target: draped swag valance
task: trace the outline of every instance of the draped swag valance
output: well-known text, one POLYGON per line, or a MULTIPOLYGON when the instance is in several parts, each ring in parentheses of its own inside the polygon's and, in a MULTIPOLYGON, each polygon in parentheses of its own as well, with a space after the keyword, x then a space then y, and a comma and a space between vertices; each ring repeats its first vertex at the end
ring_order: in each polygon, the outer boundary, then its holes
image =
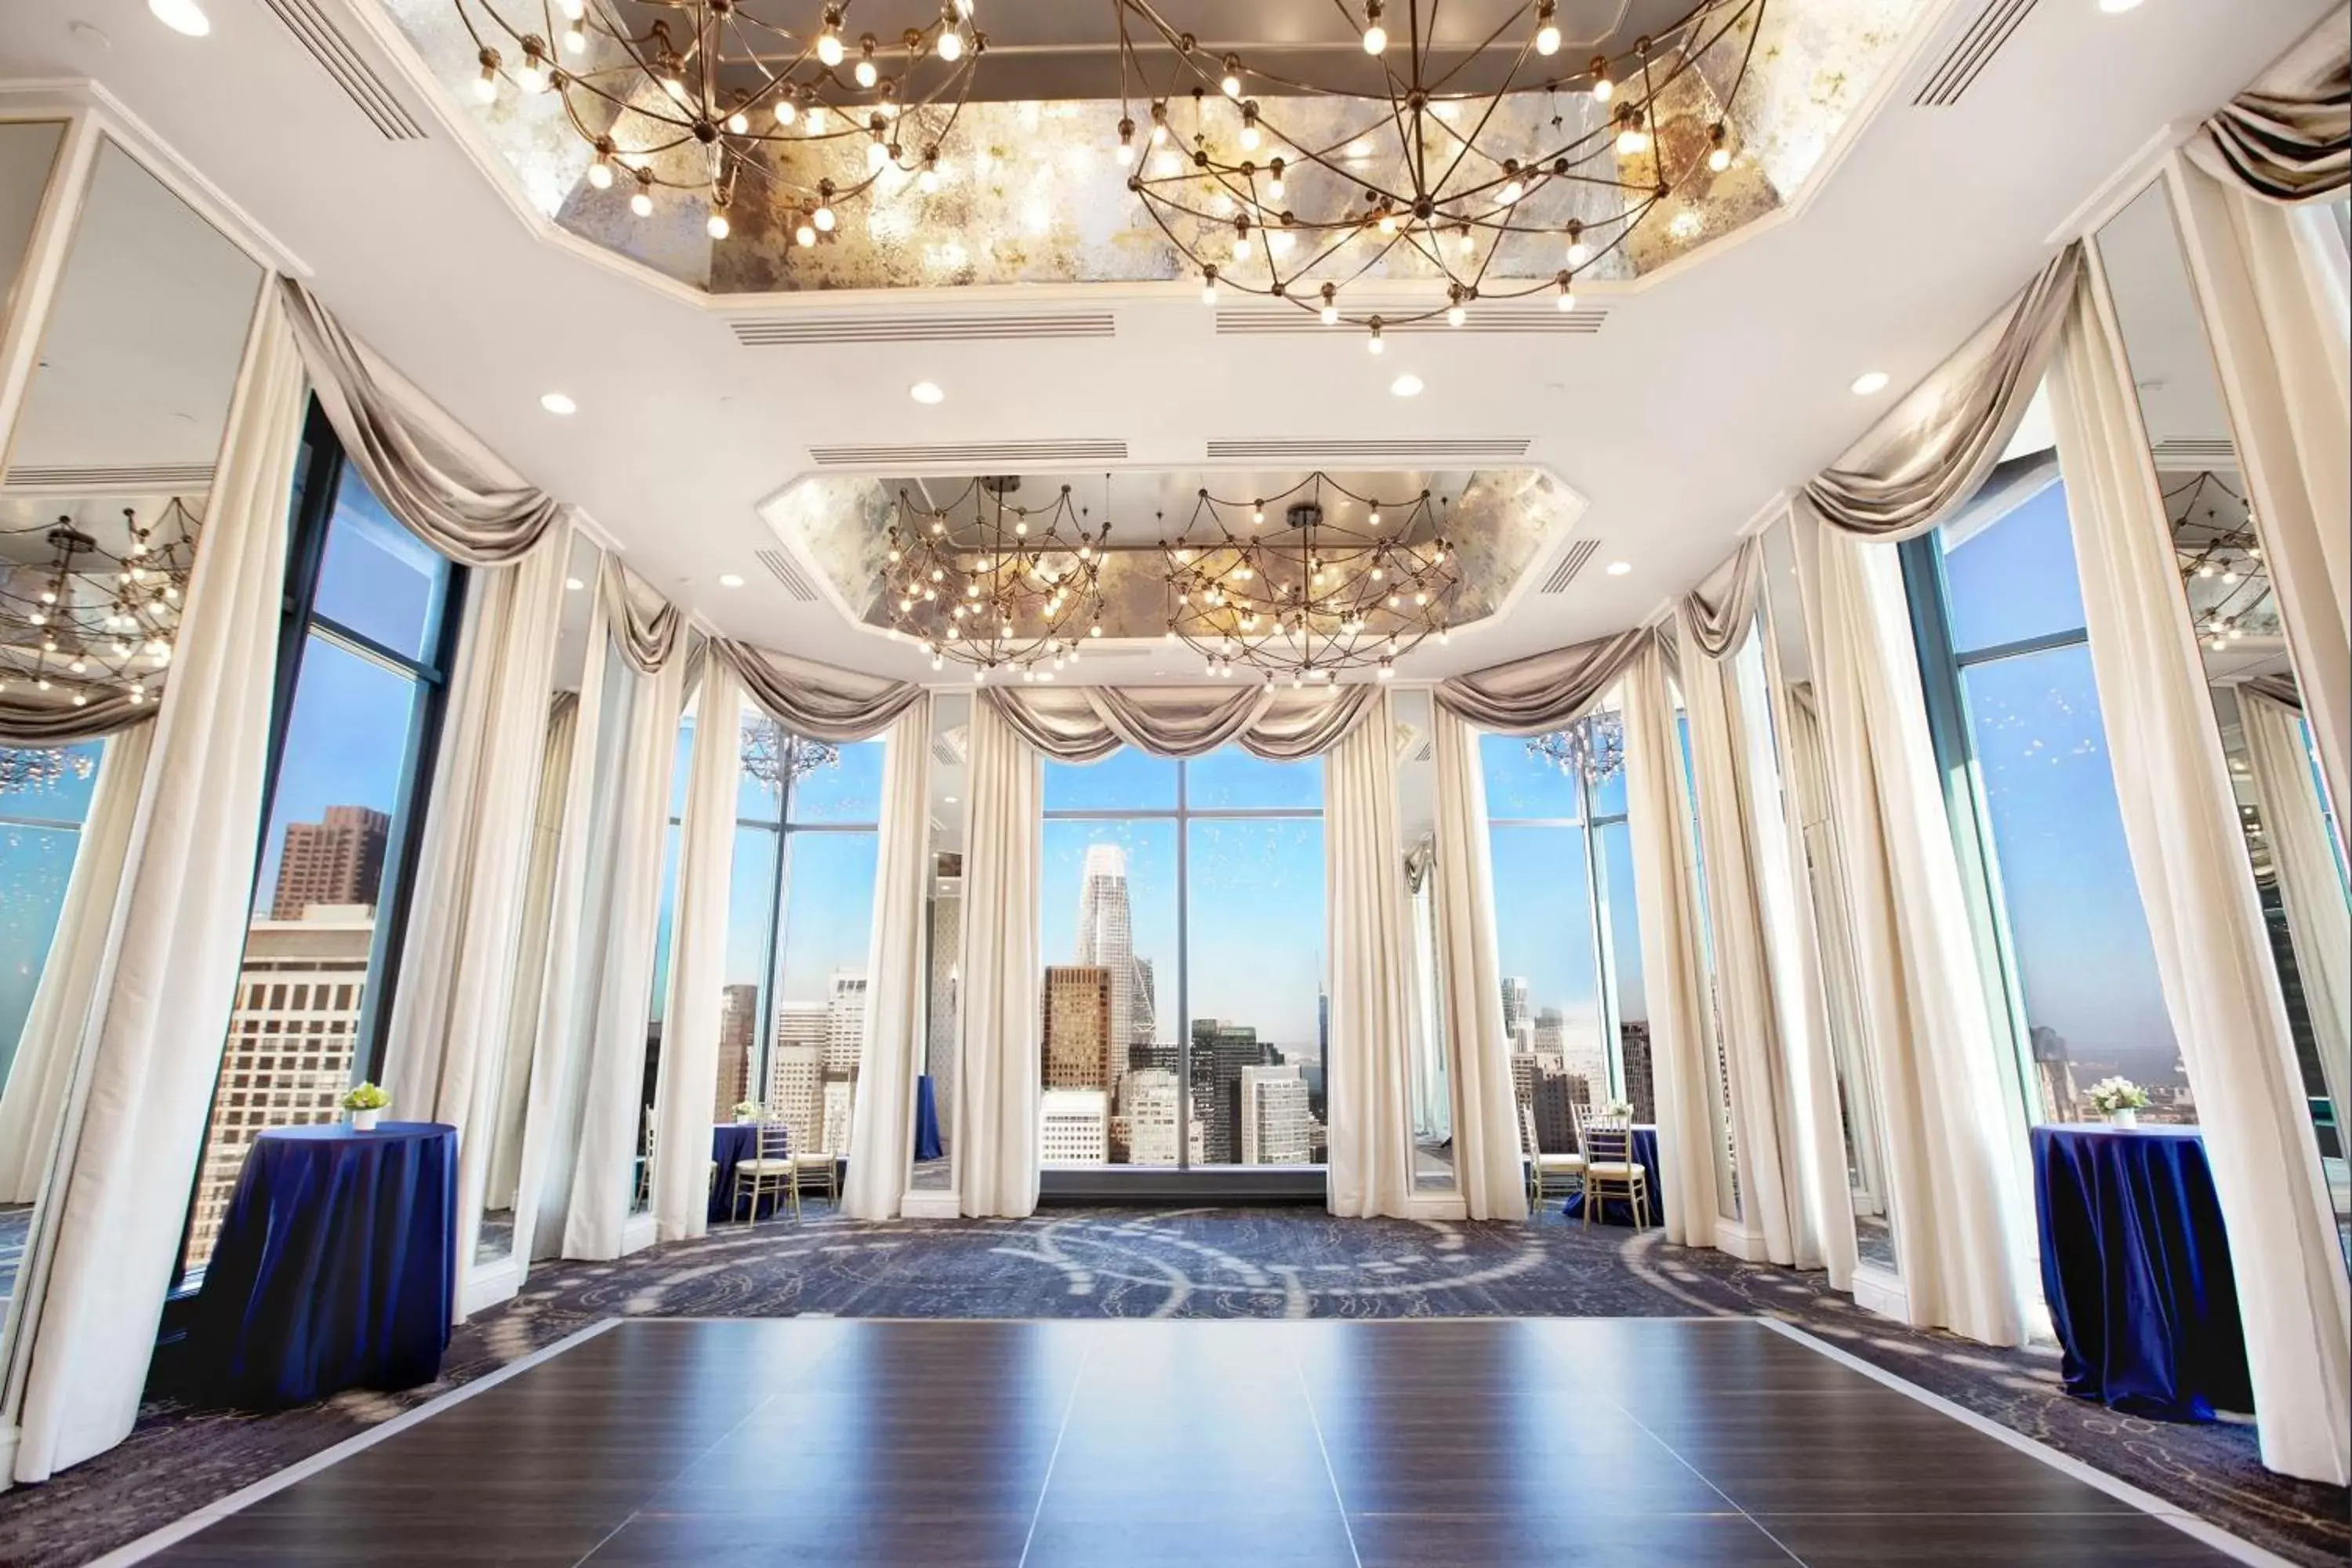
POLYGON ((2203 172, 2265 201, 2296 205, 2332 198, 2352 182, 2352 6, 2339 6, 2280 61, 2203 122, 2186 152, 2203 172))
POLYGON ((1036 688, 990 691, 985 699, 1025 742, 1049 758, 1068 763, 1097 762, 1125 744, 1160 757, 1195 757, 1234 742, 1266 761, 1296 761, 1325 752, 1348 736, 1377 708, 1378 685, 1290 689, 1261 686, 1218 691, 1190 689, 1036 688))
POLYGON ((1585 715, 1614 687, 1627 669, 1655 640, 1654 629, 1645 626, 1443 680, 1435 689, 1435 700, 1452 713, 1482 730, 1503 734, 1534 735, 1561 729, 1585 715))
POLYGON ((677 649, 688 629, 684 613, 641 577, 607 553, 600 577, 600 589, 611 639, 632 669, 647 676, 659 674, 677 649))
POLYGON ((747 694, 775 721, 792 732, 811 740, 839 743, 869 740, 881 733, 922 699, 923 689, 915 683, 860 674, 761 648, 735 639, 713 638, 711 655, 734 671, 747 694))

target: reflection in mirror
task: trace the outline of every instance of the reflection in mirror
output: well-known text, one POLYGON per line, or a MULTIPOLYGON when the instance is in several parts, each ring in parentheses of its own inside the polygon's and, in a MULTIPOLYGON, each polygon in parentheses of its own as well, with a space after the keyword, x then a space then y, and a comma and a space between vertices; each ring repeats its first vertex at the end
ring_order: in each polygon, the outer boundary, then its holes
POLYGON ((1808 901, 1812 919, 1811 956, 1820 978, 1839 1097, 1840 1117, 1860 1260, 1895 1273, 1892 1213, 1881 1164, 1883 1139, 1874 1080, 1865 1052, 1850 912, 1845 902, 1837 833, 1830 813, 1827 769, 1790 524, 1784 519, 1763 535, 1764 612, 1778 681, 1774 714, 1785 796, 1801 841, 1808 901))
MULTIPOLYGON (((677 728, 665 831, 649 1017, 646 1028, 629 1213, 650 1212, 655 1154, 657 1082, 669 989, 683 843, 683 818, 697 735, 719 744, 736 730, 733 715, 702 715, 698 694, 689 696, 677 728)), ((649 694, 641 686, 635 699, 644 700, 649 694)))
POLYGON ((926 1089, 919 1084, 916 1158, 911 1183, 914 1191, 954 1192, 955 1129, 953 1121, 960 1057, 960 977, 965 771, 971 698, 968 692, 935 694, 929 776, 929 859, 925 930, 925 1053, 921 1071, 928 1083, 934 1145, 925 1143, 921 1098, 926 1089))
POLYGON ((1694 856, 1691 892, 1701 938, 1699 959, 1707 991, 1707 1021, 1703 1056, 1708 1081, 1706 1100, 1711 1125, 1718 1216, 1737 1223, 1740 1215, 1737 1154, 1730 1102, 1730 1080, 1706 889, 1706 853, 1697 813, 1697 792, 1687 710, 1678 685, 1673 688, 1675 725, 1686 800, 1692 813, 1688 827, 1694 856))
POLYGON ((559 623, 549 702, 549 717, 526 870, 509 1016, 499 1065, 486 1079, 489 1100, 476 1119, 490 1139, 481 1225, 477 1241, 476 1262, 495 1262, 511 1254, 538 1026, 544 1011, 549 934, 579 712, 578 702, 587 658, 593 585, 600 571, 600 552, 587 538, 576 536, 571 541, 566 593, 559 623))
POLYGON ((1426 689, 1396 692, 1393 701, 1399 774, 1397 790, 1400 837, 1407 857, 1402 871, 1407 887, 1411 1033, 1408 1054, 1411 1108, 1415 1145, 1414 1186, 1421 1192, 1452 1192, 1457 1184, 1454 1156, 1451 1078, 1444 1034, 1443 983, 1436 957, 1435 781, 1433 699, 1426 689))
MULTIPOLYGON (((39 340, 39 352, 0 476, 0 684, 12 700, 68 710, 131 700, 143 709, 160 695, 263 269, 119 147, 99 147, 39 340)), ((100 740, 0 752, 0 1301, 9 1298, 57 1136, 124 855, 150 730, 144 725, 100 740)), ((62 129, 56 122, 0 125, 0 297, 12 293, 62 129)), ((330 1120, 352 1064, 352 1033, 321 1039, 319 1093, 286 1120, 330 1120)), ((211 1145, 240 1157, 261 1112, 215 1110, 211 1145)))
POLYGON ((2343 1121, 2352 1046, 2352 925, 2348 922, 2341 844, 2310 755, 2310 740, 2259 532, 2165 188, 2160 183, 2145 191, 2102 229, 2097 238, 2171 531, 2177 559, 2237 797, 2242 834, 2272 940, 2272 947, 2339 1228, 2352 1222, 2352 1181, 2347 1181, 2343 1121))

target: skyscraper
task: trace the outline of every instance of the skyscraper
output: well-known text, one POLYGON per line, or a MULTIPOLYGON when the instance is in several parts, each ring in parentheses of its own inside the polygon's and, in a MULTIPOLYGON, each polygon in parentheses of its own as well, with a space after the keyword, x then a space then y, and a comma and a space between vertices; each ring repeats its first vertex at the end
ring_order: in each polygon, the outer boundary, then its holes
POLYGON ((1126 856, 1123 847, 1110 843, 1089 844, 1084 861, 1074 963, 1100 968, 1115 978, 1110 995, 1110 1040, 1127 1045, 1135 1039, 1135 973, 1126 856))
POLYGON ((824 1067, 828 1076, 856 1074, 859 1064, 866 1002, 866 976, 861 968, 841 967, 833 972, 826 1022, 824 1067))
POLYGON ((1634 1121, 1647 1124, 1656 1121, 1649 1027, 1646 1020, 1631 1020, 1621 1025, 1621 1051, 1625 1091, 1623 1098, 1632 1105, 1634 1121))
POLYGON ((1123 1037, 1114 1037, 1114 1047, 1122 1049, 1133 1044, 1152 1042, 1156 1035, 1156 978, 1150 958, 1138 956, 1133 959, 1133 1007, 1129 1034, 1123 1037))
POLYGON ((1044 1164, 1100 1164, 1108 1153, 1108 1098, 1103 1091, 1091 1089, 1048 1089, 1043 1092, 1040 1108, 1040 1159, 1044 1164))
POLYGON ((320 822, 287 824, 269 917, 279 921, 299 921, 310 905, 372 906, 377 901, 391 822, 385 813, 357 805, 330 805, 320 822))
POLYGON ((1523 977, 1506 976, 1501 981, 1504 1032, 1514 1051, 1530 1050, 1533 1045, 1529 1003, 1528 981, 1523 977))
POLYGON ((1119 1093, 1120 1117, 1127 1128, 1128 1163, 1136 1165, 1172 1166, 1178 1163, 1179 1080, 1174 1071, 1155 1068, 1129 1069, 1123 1078, 1119 1093))
POLYGON ((1242 1072, 1246 1068, 1273 1064, 1273 1047, 1258 1041, 1255 1026, 1228 1024, 1213 1018, 1193 1019, 1192 1033, 1192 1113, 1196 1126, 1205 1123, 1204 1157, 1209 1163, 1233 1163, 1241 1160, 1242 1072))
POLYGON ((1042 985, 1044 1085, 1049 1089, 1110 1089, 1114 1078, 1113 1033, 1114 973, 1100 966, 1047 966, 1042 985))
POLYGON ((750 1076, 759 987, 755 984, 740 984, 724 986, 719 1049, 719 1065, 715 1082, 714 1121, 732 1121, 734 1104, 751 1096, 750 1076))
POLYGON ((793 1152, 814 1152, 823 1147, 824 1085, 821 1046, 814 1044, 787 1044, 780 1039, 772 1053, 770 1080, 766 1102, 771 1111, 786 1124, 793 1152))
POLYGON ((1252 1066, 1242 1068, 1238 1086, 1241 1112, 1241 1163, 1292 1164, 1307 1163, 1311 1159, 1306 1088, 1297 1063, 1275 1066, 1252 1066))

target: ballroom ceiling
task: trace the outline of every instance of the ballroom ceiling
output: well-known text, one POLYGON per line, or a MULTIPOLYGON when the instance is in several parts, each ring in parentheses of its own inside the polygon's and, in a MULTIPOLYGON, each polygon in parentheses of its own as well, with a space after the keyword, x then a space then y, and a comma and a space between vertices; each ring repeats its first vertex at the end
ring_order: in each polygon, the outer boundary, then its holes
MULTIPOLYGON (((1496 612, 1465 635, 1413 651, 1398 673, 1423 679, 1615 630, 1650 616, 1718 563, 1775 496, 1820 468, 1988 316, 2063 240, 2120 203, 2168 145, 2325 14, 2327 0, 2153 0, 2116 16, 2094 0, 1920 0, 1865 84, 1808 79, 1807 92, 1848 93, 1846 113, 1769 211, 1667 263, 1580 289, 1573 314, 1536 302, 1397 334, 1377 358, 1359 335, 1271 329, 1237 299, 1204 310, 1196 283, 1152 278, 712 294, 594 243, 549 208, 474 114, 425 69, 400 22, 424 0, 203 0, 214 27, 200 40, 165 31, 136 0, 0 0, 0 75, 51 82, 89 79, 188 163, 373 348, 523 475, 575 503, 631 564, 711 627, 807 656, 933 679, 915 648, 874 635, 824 592, 774 518, 804 481, 885 486, 1002 472, 1072 484, 1192 482, 1181 476, 1321 469, 1360 474, 1541 472, 1565 498, 1563 524, 1525 530, 1530 554, 1496 612), (1937 91, 1963 58, 1978 68, 1957 94, 1937 91), (1848 390, 1865 371, 1885 374, 1884 393, 1848 390), (562 417, 541 406, 556 391, 577 407, 562 417)), ((1070 92, 1099 58, 1108 6, 980 4, 1003 37, 1004 100, 1070 92)), ((1328 0, 1201 4, 1202 38, 1342 55, 1328 0)), ((1567 58, 1673 8, 1566 4, 1567 58)), ((1890 9, 1872 0, 1772 0, 1773 8, 1827 37, 1890 9)), ((1106 668, 1122 680, 1198 679, 1195 659, 1136 640, 1106 668)), ((959 220, 942 216, 925 243, 961 243, 959 220)), ((1466 29, 1483 0, 1444 9, 1466 29)))

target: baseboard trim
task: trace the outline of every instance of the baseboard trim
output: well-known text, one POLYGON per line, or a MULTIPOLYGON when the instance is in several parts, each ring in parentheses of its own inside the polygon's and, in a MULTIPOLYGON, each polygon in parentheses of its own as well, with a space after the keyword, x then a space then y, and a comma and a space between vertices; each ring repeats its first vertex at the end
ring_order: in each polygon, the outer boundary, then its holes
POLYGON ((1755 1263, 1769 1261, 1763 1237, 1758 1232, 1746 1228, 1740 1222, 1718 1217, 1715 1226, 1714 1243, 1717 1249, 1745 1261, 1755 1263))
POLYGON ((468 1269, 458 1303, 457 1315, 460 1321, 478 1312, 510 1300, 519 1293, 523 1277, 522 1267, 510 1253, 507 1258, 468 1269))
POLYGON ((961 1217, 960 1196, 954 1190, 908 1190, 903 1194, 900 1205, 900 1217, 911 1219, 955 1219, 961 1217))
POLYGON ((1907 1325, 1909 1321, 1907 1290, 1898 1276, 1870 1262, 1857 1262, 1853 1275, 1852 1292, 1856 1306, 1875 1314, 1907 1325))

